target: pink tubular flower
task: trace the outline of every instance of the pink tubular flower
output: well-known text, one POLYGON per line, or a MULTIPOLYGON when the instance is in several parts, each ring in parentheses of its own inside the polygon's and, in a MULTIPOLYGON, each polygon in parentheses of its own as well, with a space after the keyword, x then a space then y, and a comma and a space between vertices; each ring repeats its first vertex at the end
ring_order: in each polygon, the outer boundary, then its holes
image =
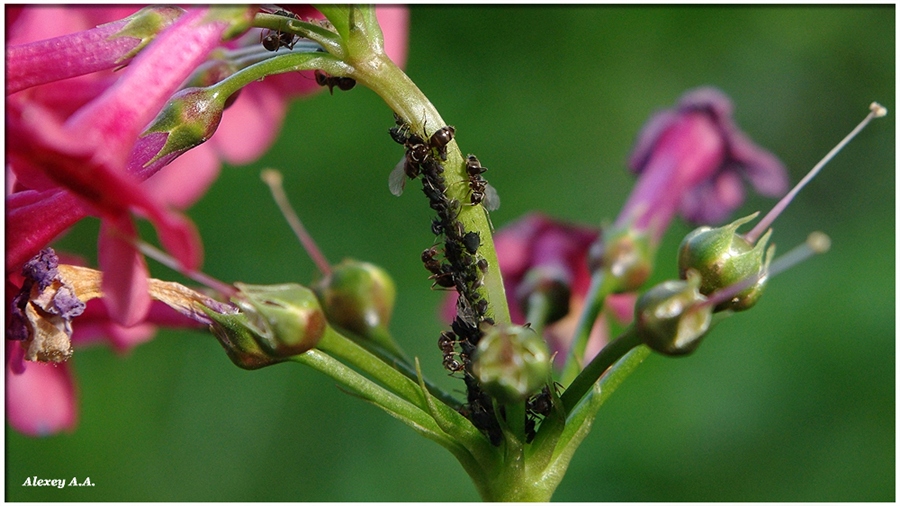
POLYGON ((775 156, 757 146, 739 130, 732 120, 732 105, 727 96, 714 88, 698 88, 683 95, 676 108, 660 112, 651 118, 640 133, 628 165, 640 178, 615 224, 617 228, 629 227, 640 230, 649 230, 651 239, 657 243, 677 210, 686 220, 697 223, 714 223, 725 219, 743 200, 741 177, 747 178, 759 193, 768 196, 778 196, 786 191, 788 182, 784 168, 775 156))
MULTIPOLYGON (((275 75, 246 86, 227 111, 203 117, 189 113, 183 117, 202 127, 200 144, 162 152, 172 131, 151 131, 147 129, 159 112, 180 97, 188 107, 193 95, 178 91, 219 51, 260 44, 258 29, 228 43, 221 40, 226 29, 247 20, 253 9, 192 7, 186 9, 151 7, 128 19, 140 7, 28 6, 6 8, 7 35, 7 152, 6 240, 7 308, 23 284, 20 268, 53 240, 89 214, 102 218, 99 259, 104 272, 103 301, 91 300, 79 315, 71 339, 74 346, 104 341, 123 352, 151 338, 157 325, 182 326, 195 324, 147 297, 145 261, 123 237, 135 235, 132 213, 148 217, 156 227, 163 245, 189 269, 199 265, 201 246, 191 223, 173 209, 184 209, 201 196, 216 177, 223 161, 235 164, 251 162, 271 146, 284 119, 287 102, 292 97, 321 90, 312 76, 298 73, 275 75)), ((77 417, 76 389, 67 364, 52 365, 25 361, 19 343, 7 342, 7 413, 11 426, 28 435, 44 435, 73 428, 77 417)), ((405 61, 408 15, 406 8, 379 6, 375 11, 382 25, 387 53, 399 63, 405 61)), ((310 8, 296 9, 302 17, 322 17, 310 8)))
MULTIPOLYGON (((126 165, 139 134, 186 78, 220 41, 223 32, 230 25, 226 17, 209 16, 209 9, 198 9, 184 14, 141 52, 113 85, 61 122, 41 104, 15 94, 7 98, 7 120, 8 148, 17 185, 44 191, 52 188, 48 182, 74 195, 83 212, 91 212, 104 218, 105 234, 101 241, 101 260, 106 270, 117 273, 104 280, 108 303, 116 304, 114 315, 127 325, 141 320, 149 306, 149 299, 141 284, 146 282, 146 267, 143 260, 122 238, 135 235, 129 212, 139 211, 149 217, 157 227, 162 243, 190 270, 199 265, 200 245, 192 225, 179 215, 162 205, 129 174, 126 165)), ((12 247, 7 251, 7 273, 44 245, 33 242, 34 237, 45 238, 47 234, 36 233, 44 224, 16 222, 7 238, 12 247)), ((8 60, 8 66, 15 68, 18 62, 8 60)))

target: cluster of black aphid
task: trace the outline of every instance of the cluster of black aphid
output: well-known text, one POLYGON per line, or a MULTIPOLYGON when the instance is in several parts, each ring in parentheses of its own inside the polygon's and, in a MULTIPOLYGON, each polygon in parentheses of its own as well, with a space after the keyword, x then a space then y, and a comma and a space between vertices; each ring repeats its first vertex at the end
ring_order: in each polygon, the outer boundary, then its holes
MULTIPOLYGON (((437 345, 443 354, 443 365, 452 374, 461 373, 467 388, 467 404, 460 410, 478 428, 487 434, 493 444, 498 445, 502 439, 501 429, 493 412, 493 403, 472 375, 470 360, 482 335, 482 325, 493 325, 493 320, 485 315, 489 304, 478 292, 488 267, 488 261, 477 254, 482 240, 477 231, 467 231, 458 219, 461 204, 459 200, 448 197, 442 162, 446 160, 446 147, 453 138, 456 130, 451 126, 444 126, 429 136, 410 132, 410 125, 399 117, 395 117, 397 125, 389 130, 394 141, 404 146, 405 156, 391 174, 389 184, 392 194, 401 195, 407 179, 422 177, 423 190, 437 216, 432 219, 431 230, 437 237, 443 237, 443 249, 438 244, 423 251, 421 258, 425 267, 431 274, 432 286, 447 289, 454 289, 458 292, 457 313, 450 330, 441 332, 437 345)), ((486 170, 473 155, 468 156, 467 165, 471 195, 468 205, 487 203, 487 194, 496 195, 481 175, 486 170)))

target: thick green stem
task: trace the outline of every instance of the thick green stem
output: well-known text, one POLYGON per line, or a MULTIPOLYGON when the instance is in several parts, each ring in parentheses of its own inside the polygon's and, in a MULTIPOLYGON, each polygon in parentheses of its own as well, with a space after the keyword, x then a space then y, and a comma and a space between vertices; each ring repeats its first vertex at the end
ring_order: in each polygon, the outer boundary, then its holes
MULTIPOLYGON (((422 132, 426 137, 446 124, 431 103, 402 70, 383 54, 370 59, 351 63, 353 68, 348 75, 379 94, 392 110, 409 123, 413 132, 422 132)), ((463 204, 459 212, 458 219, 467 231, 477 231, 482 240, 477 253, 487 260, 489 267, 483 278, 482 294, 489 304, 489 314, 496 323, 510 323, 509 311, 487 212, 482 205, 467 205, 463 204)), ((443 164, 448 197, 464 203, 468 201, 469 194, 468 177, 465 167, 466 162, 455 139, 447 145, 447 159, 443 164)))

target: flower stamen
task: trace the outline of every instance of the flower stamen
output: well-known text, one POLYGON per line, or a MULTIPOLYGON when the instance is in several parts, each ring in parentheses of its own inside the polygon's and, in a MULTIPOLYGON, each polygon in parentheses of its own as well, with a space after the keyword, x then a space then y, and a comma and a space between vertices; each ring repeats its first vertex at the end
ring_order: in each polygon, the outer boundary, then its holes
POLYGON ((743 237, 751 244, 755 242, 774 221, 806 184, 810 182, 833 157, 861 131, 872 119, 885 116, 888 110, 875 101, 869 105, 870 113, 854 129, 814 166, 800 182, 778 202, 766 216, 748 233, 743 237))

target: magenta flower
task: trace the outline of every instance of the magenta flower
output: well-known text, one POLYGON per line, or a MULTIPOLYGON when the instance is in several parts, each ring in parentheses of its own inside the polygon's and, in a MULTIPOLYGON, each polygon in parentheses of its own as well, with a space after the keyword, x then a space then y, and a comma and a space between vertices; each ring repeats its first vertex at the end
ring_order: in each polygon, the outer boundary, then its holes
POLYGON ((788 181, 785 169, 775 156, 757 146, 739 130, 732 120, 732 106, 728 97, 714 88, 698 88, 683 95, 676 108, 659 112, 650 119, 641 132, 629 160, 629 168, 640 176, 636 185, 615 224, 617 228, 629 227, 640 230, 649 229, 653 242, 658 242, 675 213, 679 211, 686 220, 696 223, 715 223, 724 219, 743 202, 742 178, 747 179, 760 194, 768 196, 779 196, 787 190, 788 181))
MULTIPOLYGON (((122 237, 135 235, 132 212, 148 217, 156 227, 163 245, 189 269, 200 265, 200 244, 191 223, 172 209, 184 209, 201 196, 217 175, 223 160, 235 164, 246 163, 261 155, 276 138, 290 97, 321 90, 313 77, 295 73, 279 75, 246 86, 225 114, 222 107, 193 107, 207 98, 178 90, 218 46, 234 49, 243 43, 259 45, 259 34, 252 31, 233 42, 221 41, 229 22, 244 19, 253 12, 239 9, 223 10, 208 16, 215 9, 154 7, 139 11, 142 32, 138 33, 125 17, 134 14, 138 7, 7 7, 7 243, 6 262, 8 303, 24 282, 19 274, 23 264, 79 220, 91 214, 102 218, 99 258, 104 272, 116 274, 103 277, 103 301, 90 301, 80 315, 71 340, 75 346, 104 340, 123 352, 152 337, 156 325, 191 325, 190 321, 148 300, 145 262, 122 237), (169 144, 172 130, 144 130, 163 108, 173 108, 177 112, 189 111, 180 119, 201 131, 200 146, 169 144), (190 113, 206 109, 207 116, 190 113)), ((75 388, 68 367, 23 361, 21 348, 12 342, 7 353, 7 410, 12 426, 30 435, 48 434, 74 426, 76 418, 75 388)), ((382 6, 375 9, 384 31, 386 49, 395 61, 405 61, 408 15, 406 8, 382 6)), ((304 17, 322 17, 307 7, 299 13, 304 17)))
MULTIPOLYGON (((104 292, 114 314, 124 324, 133 324, 140 320, 149 308, 149 298, 146 294, 146 268, 142 257, 122 238, 135 235, 130 213, 135 210, 148 216, 156 226, 163 244, 189 269, 196 268, 200 260, 200 244, 192 225, 178 214, 162 205, 129 174, 127 163, 139 134, 186 78, 218 43, 229 24, 225 18, 207 17, 208 9, 198 9, 184 14, 139 54, 113 85, 64 120, 60 120, 42 105, 17 94, 7 97, 7 144, 17 188, 25 187, 41 192, 56 187, 78 198, 67 202, 103 218, 104 230, 100 244, 100 260, 105 271, 117 273, 104 279, 104 292)), ((43 245, 33 239, 50 239, 45 224, 17 221, 8 233, 7 272, 13 270, 43 245)), ((19 53, 10 47, 10 53, 22 55, 22 62, 42 58, 29 52, 19 53)), ((9 68, 18 68, 19 60, 7 59, 9 68)), ((7 216, 21 210, 14 207, 7 216)))

